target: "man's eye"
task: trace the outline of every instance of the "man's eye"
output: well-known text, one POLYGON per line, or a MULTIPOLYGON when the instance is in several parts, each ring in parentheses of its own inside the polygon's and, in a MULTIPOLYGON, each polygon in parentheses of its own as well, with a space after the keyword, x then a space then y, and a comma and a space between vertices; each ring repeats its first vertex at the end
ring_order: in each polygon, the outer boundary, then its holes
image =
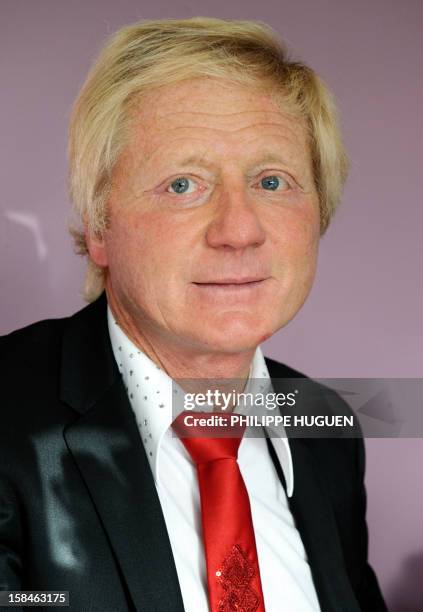
POLYGON ((285 189, 290 186, 287 181, 281 177, 275 175, 271 175, 263 178, 260 183, 263 188, 267 190, 275 191, 279 189, 285 189))
POLYGON ((179 177, 172 181, 167 189, 170 193, 183 194, 189 193, 193 193, 195 189, 194 188, 195 182, 185 177, 179 177))

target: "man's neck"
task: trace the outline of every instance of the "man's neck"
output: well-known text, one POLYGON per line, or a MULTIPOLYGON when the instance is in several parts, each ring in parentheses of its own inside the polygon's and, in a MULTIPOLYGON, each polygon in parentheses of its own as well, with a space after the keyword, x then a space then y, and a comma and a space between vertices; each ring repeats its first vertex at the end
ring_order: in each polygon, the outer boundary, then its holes
POLYGON ((108 296, 108 303, 114 318, 123 332, 135 346, 174 380, 185 380, 184 386, 186 391, 201 393, 206 392, 211 386, 223 392, 231 391, 242 392, 248 379, 251 365, 255 350, 231 354, 197 350, 191 348, 187 349, 179 345, 166 342, 159 336, 148 330, 139 328, 113 298, 113 296, 108 296))

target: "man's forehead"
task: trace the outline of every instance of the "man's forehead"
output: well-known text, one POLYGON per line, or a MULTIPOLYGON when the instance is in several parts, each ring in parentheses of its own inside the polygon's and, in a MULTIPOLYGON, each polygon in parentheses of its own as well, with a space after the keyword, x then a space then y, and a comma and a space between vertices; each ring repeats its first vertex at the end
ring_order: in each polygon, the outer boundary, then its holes
POLYGON ((272 124, 297 131, 304 127, 301 119, 288 112, 282 97, 265 90, 255 89, 249 86, 223 82, 216 79, 195 79, 191 82, 176 83, 155 89, 140 98, 134 113, 134 123, 144 128, 153 127, 157 131, 190 127, 199 127, 221 129, 229 132, 247 128, 251 125, 260 124, 272 124))
POLYGON ((172 130, 154 133, 143 131, 137 134, 138 145, 134 140, 130 154, 135 165, 151 166, 157 168, 165 167, 183 170, 195 167, 204 168, 211 171, 218 170, 222 162, 246 166, 251 169, 260 165, 289 165, 299 170, 310 164, 310 151, 305 139, 287 131, 261 130, 259 134, 251 134, 249 138, 242 138, 238 132, 234 132, 221 138, 221 133, 214 133, 210 136, 205 130, 194 128, 187 133, 182 130, 177 134, 172 130))
MULTIPOLYGON (((168 167, 172 166, 181 170, 198 167, 213 171, 218 170, 222 161, 219 150, 201 141, 192 153, 175 146, 172 142, 157 148, 150 149, 143 157, 143 162, 148 164, 149 162, 156 166, 166 165, 168 167)), ((248 167, 253 168, 260 166, 275 164, 276 165, 286 165, 301 166, 302 159, 297 155, 297 150, 275 145, 273 148, 253 146, 249 149, 243 149, 243 158, 244 162, 248 167)), ((231 157, 228 151, 226 157, 231 157)), ((237 164, 242 163, 239 158, 237 164)), ((193 148, 191 142, 189 149, 193 148)))
POLYGON ((176 166, 180 169, 195 166, 212 169, 222 161, 236 157, 250 167, 262 163, 294 163, 296 167, 309 164, 309 147, 303 120, 289 113, 275 96, 236 84, 218 83, 214 80, 198 79, 191 83, 184 82, 165 86, 152 91, 137 101, 137 105, 132 107, 133 118, 129 146, 126 151, 132 158, 135 165, 152 163, 154 167, 176 166))
POLYGON ((168 116, 161 115, 161 120, 149 120, 145 116, 133 125, 133 131, 131 139, 133 152, 142 152, 146 162, 151 156, 171 153, 173 158, 187 165, 203 160, 213 152, 217 155, 228 147, 241 148, 244 156, 255 156, 257 149, 260 149, 260 155, 269 161, 276 160, 278 152, 281 148, 305 154, 308 147, 304 127, 293 119, 285 121, 281 118, 257 116, 238 116, 226 124, 204 116, 184 114, 185 116, 173 114, 168 116))

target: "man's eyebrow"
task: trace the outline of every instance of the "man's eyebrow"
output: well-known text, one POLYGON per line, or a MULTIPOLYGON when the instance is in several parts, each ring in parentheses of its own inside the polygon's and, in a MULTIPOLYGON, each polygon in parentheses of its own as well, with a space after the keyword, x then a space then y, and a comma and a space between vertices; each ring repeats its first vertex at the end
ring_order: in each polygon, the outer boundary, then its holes
POLYGON ((252 162, 253 166, 276 163, 276 164, 281 163, 285 165, 294 161, 292 160, 289 162, 282 154, 268 153, 261 156, 257 156, 252 162))
POLYGON ((207 159, 206 153, 200 155, 198 154, 193 154, 188 156, 181 159, 175 158, 172 162, 180 166, 198 165, 210 169, 214 168, 216 165, 215 163, 207 159))
POLYGON ((144 157, 144 161, 146 163, 159 161, 165 161, 167 165, 182 167, 183 166, 201 166, 210 169, 216 168, 216 164, 208 159, 207 158, 207 153, 197 153, 189 155, 185 157, 179 157, 177 153, 171 152, 170 155, 165 152, 161 151, 160 154, 156 151, 144 157))
POLYGON ((287 171, 291 171, 297 174, 302 175, 304 171, 304 158, 290 154, 284 155, 282 150, 280 153, 274 153, 270 152, 259 155, 252 158, 249 165, 252 169, 252 173, 258 168, 275 164, 283 166, 287 171))

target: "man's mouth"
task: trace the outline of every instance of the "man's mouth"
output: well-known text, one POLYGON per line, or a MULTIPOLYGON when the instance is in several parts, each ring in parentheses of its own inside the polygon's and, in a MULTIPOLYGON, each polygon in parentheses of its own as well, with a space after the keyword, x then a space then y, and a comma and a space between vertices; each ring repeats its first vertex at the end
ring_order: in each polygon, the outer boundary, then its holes
POLYGON ((230 277, 232 278, 216 279, 192 283, 201 288, 220 289, 225 290, 230 290, 252 289, 259 286, 270 277, 240 277, 242 278, 230 277))

